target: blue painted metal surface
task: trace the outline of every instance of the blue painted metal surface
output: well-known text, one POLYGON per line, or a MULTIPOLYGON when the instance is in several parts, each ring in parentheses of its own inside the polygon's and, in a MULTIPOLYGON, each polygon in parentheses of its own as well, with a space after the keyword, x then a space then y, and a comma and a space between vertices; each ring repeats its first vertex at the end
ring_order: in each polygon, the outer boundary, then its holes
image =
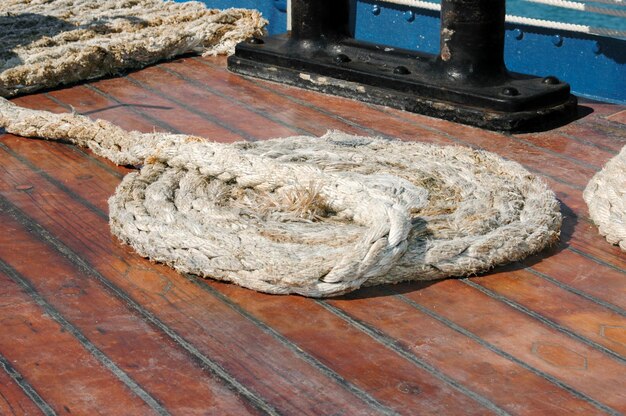
MULTIPOLYGON (((554 75, 570 84, 574 93, 580 96, 616 103, 626 104, 626 40, 617 39, 580 33, 512 24, 507 24, 506 29, 505 60, 507 67, 512 71, 539 76, 554 75)), ((356 6, 354 38, 367 41, 434 54, 439 53, 439 13, 409 7, 371 1, 359 1, 356 6), (407 11, 413 12, 415 17, 412 21, 406 19, 407 11)))
MULTIPOLYGON (((553 75, 571 84, 574 94, 604 101, 626 104, 626 40, 514 24, 507 24, 505 54, 506 65, 511 71, 540 76, 553 75)), ((353 35, 357 39, 434 54, 439 53, 439 13, 430 11, 368 0, 353 1, 353 35)), ((286 31, 286 0, 203 0, 209 7, 238 7, 257 8, 270 20, 269 33, 274 34, 286 31)))

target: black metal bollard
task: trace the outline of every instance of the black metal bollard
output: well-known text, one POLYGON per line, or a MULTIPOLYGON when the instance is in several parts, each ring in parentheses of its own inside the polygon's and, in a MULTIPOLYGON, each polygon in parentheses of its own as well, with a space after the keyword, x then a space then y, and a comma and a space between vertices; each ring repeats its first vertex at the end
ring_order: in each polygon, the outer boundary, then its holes
POLYGON ((551 82, 544 82, 542 78, 508 73, 504 63, 505 0, 442 0, 441 33, 441 51, 436 56, 357 41, 349 36, 350 0, 292 0, 292 32, 238 45, 235 54, 228 59, 229 69, 233 72, 369 102, 498 130, 535 130, 572 117, 576 112, 576 98, 570 95, 570 86, 551 77, 551 82))
POLYGON ((349 9, 347 1, 328 0, 318 0, 314 1, 304 0, 292 0, 291 6, 292 20, 292 24, 291 35, 294 40, 299 41, 307 40, 316 42, 319 41, 332 41, 348 36, 347 29, 347 24, 349 17, 349 9))
POLYGON ((503 83, 506 78, 506 70, 504 62, 505 10, 505 2, 501 0, 442 0, 441 7, 441 32, 439 61, 443 70, 451 79, 481 85, 503 83))

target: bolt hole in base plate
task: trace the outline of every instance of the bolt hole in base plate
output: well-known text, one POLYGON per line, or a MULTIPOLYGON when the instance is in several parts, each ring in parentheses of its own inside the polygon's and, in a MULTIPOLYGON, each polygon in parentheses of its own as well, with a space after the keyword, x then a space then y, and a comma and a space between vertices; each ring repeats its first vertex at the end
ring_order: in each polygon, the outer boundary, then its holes
POLYGON ((242 43, 237 46, 235 54, 228 59, 228 67, 233 72, 308 89, 414 112, 493 130, 510 131, 538 131, 572 120, 576 114, 577 100, 570 93, 570 86, 553 77, 542 78, 507 73, 503 79, 491 84, 466 83, 453 79, 442 70, 436 56, 391 48, 347 38, 331 42, 300 42, 287 34, 265 38, 262 42, 242 43))

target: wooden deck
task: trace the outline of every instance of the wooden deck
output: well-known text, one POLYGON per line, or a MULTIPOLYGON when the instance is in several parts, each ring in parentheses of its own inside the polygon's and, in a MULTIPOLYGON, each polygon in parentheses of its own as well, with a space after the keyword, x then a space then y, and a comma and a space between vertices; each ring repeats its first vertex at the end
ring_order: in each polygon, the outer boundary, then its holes
POLYGON ((435 415, 581 415, 626 414, 626 255, 600 237, 588 218, 581 192, 592 175, 626 144, 626 108, 583 101, 580 120, 550 132, 509 136, 416 115, 230 75, 222 58, 185 58, 117 78, 16 99, 21 106, 60 112, 71 110, 111 121, 127 129, 168 131, 199 135, 219 141, 256 140, 300 134, 320 135, 329 129, 437 143, 480 147, 517 161, 544 178, 559 195, 565 217, 561 244, 541 255, 476 278, 389 286, 363 290, 339 299, 319 301, 293 296, 268 296, 230 285, 182 275, 143 259, 109 235, 106 202, 126 171, 73 146, 1 135, 0 142, 0 414, 142 415, 147 414, 206 415, 282 414, 293 415, 365 415, 376 414, 435 415))

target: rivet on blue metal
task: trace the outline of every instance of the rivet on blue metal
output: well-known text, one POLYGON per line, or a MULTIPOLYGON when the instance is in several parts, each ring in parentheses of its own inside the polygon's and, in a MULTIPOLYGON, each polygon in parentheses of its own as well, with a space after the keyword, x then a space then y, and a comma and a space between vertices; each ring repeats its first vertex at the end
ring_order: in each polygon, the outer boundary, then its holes
POLYGON ((413 11, 409 10, 404 13, 404 17, 407 22, 413 22, 415 19, 415 14, 413 11))
POLYGON ((556 46, 558 47, 562 46, 563 42, 563 38, 559 35, 554 35, 552 38, 552 43, 556 46))
POLYGON ((374 5, 371 10, 372 14, 376 15, 377 16, 381 13, 381 9, 378 5, 374 5))
POLYGON ((513 34, 516 40, 522 40, 524 36, 524 32, 521 29, 517 28, 513 30, 513 34))

